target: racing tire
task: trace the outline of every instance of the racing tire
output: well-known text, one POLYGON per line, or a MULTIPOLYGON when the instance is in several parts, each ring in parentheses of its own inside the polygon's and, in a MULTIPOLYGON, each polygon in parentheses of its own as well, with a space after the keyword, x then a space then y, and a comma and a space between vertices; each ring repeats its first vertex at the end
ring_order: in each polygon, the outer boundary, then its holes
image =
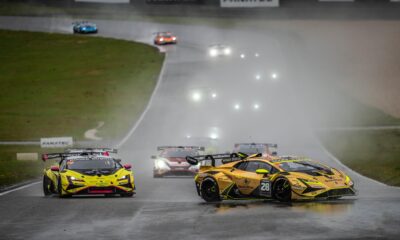
POLYGON ((44 196, 49 196, 53 194, 52 189, 53 188, 51 180, 46 176, 44 176, 43 179, 43 190, 44 196))
POLYGON ((289 180, 285 178, 281 177, 282 178, 278 178, 274 183, 273 188, 273 194, 274 198, 281 202, 290 202, 291 200, 291 188, 289 180))
POLYGON ((153 178, 163 178, 163 175, 159 174, 153 173, 153 178))
POLYGON ((202 182, 200 190, 201 196, 206 202, 220 202, 221 200, 220 196, 219 195, 219 188, 217 183, 214 179, 210 178, 206 179, 202 182))
POLYGON ((133 197, 134 193, 132 192, 130 193, 123 193, 119 195, 122 197, 133 197))
POLYGON ((61 180, 59 177, 58 186, 58 192, 59 198, 68 198, 72 196, 73 195, 67 194, 63 194, 62 191, 62 187, 61 180))

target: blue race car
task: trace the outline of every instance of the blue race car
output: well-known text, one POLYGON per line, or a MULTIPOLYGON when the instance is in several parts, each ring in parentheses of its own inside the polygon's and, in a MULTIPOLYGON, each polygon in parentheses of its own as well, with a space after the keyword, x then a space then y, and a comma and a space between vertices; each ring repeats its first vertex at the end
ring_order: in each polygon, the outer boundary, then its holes
POLYGON ((74 22, 73 25, 73 32, 76 33, 84 34, 89 33, 96 33, 98 32, 98 28, 97 28, 96 24, 91 23, 86 21, 83 21, 79 22, 74 22))

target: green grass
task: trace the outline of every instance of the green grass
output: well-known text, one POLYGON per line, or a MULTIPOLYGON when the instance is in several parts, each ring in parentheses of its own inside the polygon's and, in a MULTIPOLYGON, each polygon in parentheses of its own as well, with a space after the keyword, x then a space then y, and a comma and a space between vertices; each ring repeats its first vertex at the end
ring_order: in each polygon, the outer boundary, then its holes
POLYGON ((142 112, 154 88, 165 55, 159 53, 155 48, 142 44, 119 40, 81 36, 26 32, 0 31, 0 47, 2 51, 0 57, 0 88, 2 92, 0 99, 0 140, 34 140, 42 137, 63 136, 71 136, 78 140, 82 139, 86 130, 96 127, 98 122, 102 121, 106 124, 100 130, 99 135, 109 140, 121 138, 142 112))
POLYGON ((16 153, 20 152, 23 153, 35 153, 35 152, 40 154, 45 152, 38 146, 0 146, 0 188, 26 180, 33 179, 38 177, 42 174, 44 167, 49 165, 49 163, 45 163, 39 160, 37 161, 16 161, 16 153))
POLYGON ((393 186, 400 186, 400 130, 373 130, 369 131, 365 130, 363 131, 334 131, 320 132, 319 135, 327 149, 345 164, 354 170, 366 176, 393 186))
MULTIPOLYGON (((42 137, 71 136, 76 140, 83 140, 85 131, 95 127, 101 121, 105 122, 98 135, 108 140, 120 139, 137 119, 145 107, 155 86, 164 57, 155 48, 142 44, 119 40, 81 36, 27 32, 0 31, 0 47, 1 51, 0 60, 0 88, 2 92, 0 96, 0 140, 38 140, 42 137)), ((40 176, 43 170, 44 164, 40 161, 16 161, 16 152, 36 152, 40 154, 46 151, 37 146, 0 146, 0 188, 5 186, 40 176)))

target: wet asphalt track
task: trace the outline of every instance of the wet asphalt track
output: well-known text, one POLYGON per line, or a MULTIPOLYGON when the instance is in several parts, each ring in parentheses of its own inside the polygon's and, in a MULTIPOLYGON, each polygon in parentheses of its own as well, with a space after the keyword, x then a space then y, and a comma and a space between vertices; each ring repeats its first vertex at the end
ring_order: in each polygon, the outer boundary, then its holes
MULTIPOLYGON (((322 148, 314 136, 304 104, 308 86, 318 84, 303 69, 310 69, 302 40, 295 32, 276 28, 261 33, 250 29, 228 30, 200 26, 162 25, 151 23, 107 21, 96 21, 100 29, 100 35, 148 42, 152 40, 151 33, 161 30, 171 30, 179 36, 179 45, 167 47, 168 55, 162 82, 151 106, 137 130, 121 147, 121 156, 132 163, 135 171, 138 190, 135 198, 107 198, 99 197, 64 199, 43 197, 40 184, 21 190, 0 197, 0 239, 235 239, 398 239, 400 235, 400 190, 380 184, 350 172, 360 192, 357 197, 327 202, 296 203, 289 205, 272 202, 255 201, 225 202, 218 204, 206 204, 196 195, 192 178, 153 179, 151 175, 152 163, 149 158, 158 144, 187 144, 186 135, 204 137, 214 130, 221 137, 220 150, 230 149, 234 142, 260 141, 277 142, 280 146, 280 153, 306 155, 339 168, 349 171, 332 159, 322 148), (219 59, 213 62, 208 59, 205 50, 208 42, 228 42, 235 48, 232 59, 219 59), (191 91, 202 91, 203 101, 195 103, 190 100, 191 91), (279 81, 274 81, 266 76, 273 70, 280 74, 279 81), (262 73, 262 81, 256 81, 253 76, 257 71, 262 73), (261 105, 258 111, 251 110, 251 105, 256 102, 261 105), (241 103, 241 112, 233 110, 234 103, 241 103), (247 53, 245 61, 238 57, 238 51, 247 53), (215 91, 218 95, 217 99, 210 98, 210 94, 215 91), (256 52, 260 53, 260 58, 248 57, 256 52)), ((70 33, 71 19, 26 18, 0 17, 0 28, 70 33)))

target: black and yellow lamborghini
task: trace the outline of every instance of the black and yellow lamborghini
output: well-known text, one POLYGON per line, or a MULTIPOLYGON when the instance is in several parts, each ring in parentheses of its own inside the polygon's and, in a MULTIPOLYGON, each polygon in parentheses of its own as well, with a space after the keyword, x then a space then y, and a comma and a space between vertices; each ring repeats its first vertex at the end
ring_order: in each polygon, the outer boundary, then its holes
POLYGON ((207 202, 220 201, 226 199, 274 199, 285 202, 296 200, 331 199, 336 199, 345 196, 351 196, 356 194, 353 181, 343 172, 306 158, 289 156, 289 157, 262 156, 262 154, 257 154, 250 156, 240 153, 233 153, 231 154, 223 154, 196 156, 190 156, 186 157, 187 161, 193 165, 201 163, 199 172, 195 178, 195 182, 198 194, 207 202), (222 165, 216 166, 217 161, 221 161, 222 165))

